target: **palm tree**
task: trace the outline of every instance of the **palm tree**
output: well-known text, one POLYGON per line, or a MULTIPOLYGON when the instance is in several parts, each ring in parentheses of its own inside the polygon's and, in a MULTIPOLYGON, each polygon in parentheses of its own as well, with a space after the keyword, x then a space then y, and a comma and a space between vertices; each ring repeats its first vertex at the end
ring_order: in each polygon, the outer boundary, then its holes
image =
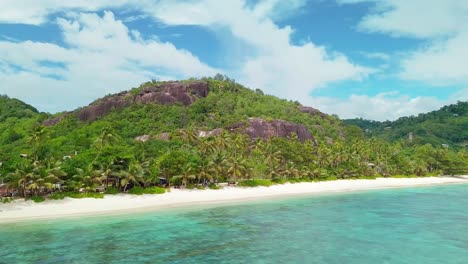
POLYGON ((26 199, 27 193, 28 185, 32 176, 31 171, 32 173, 32 166, 29 164, 21 164, 16 168, 15 172, 8 174, 8 178, 10 179, 10 186, 14 188, 17 187, 22 191, 23 197, 25 197, 26 199))
POLYGON ((225 177, 227 168, 227 158, 225 154, 225 153, 218 151, 211 156, 211 162, 212 168, 216 179, 223 178, 225 177))
POLYGON ((246 151, 248 148, 249 143, 247 138, 245 135, 237 134, 230 140, 229 145, 231 149, 232 147, 233 155, 233 156, 237 156, 239 155, 245 158, 247 153, 246 151))
POLYGON ((300 170, 299 171, 300 178, 306 179, 310 179, 312 175, 312 171, 306 166, 302 166, 300 170))
POLYGON ((121 177, 121 179, 120 183, 123 188, 124 193, 126 191, 129 184, 132 183, 139 185, 140 185, 141 178, 142 179, 145 172, 143 167, 139 163, 135 162, 132 162, 129 167, 127 171, 125 171, 125 170, 120 173, 121 177))
POLYGON ((214 177, 213 176, 215 173, 215 171, 213 167, 214 164, 213 161, 212 161, 208 159, 202 159, 199 164, 199 170, 197 176, 199 185, 202 180, 209 180, 209 181, 213 180, 214 177))
POLYGON ((181 174, 177 175, 172 178, 175 180, 180 179, 183 186, 187 186, 188 182, 189 184, 190 179, 196 179, 196 175, 193 172, 193 168, 191 163, 187 163, 182 167, 181 174))
POLYGON ((142 171, 142 176, 139 180, 143 183, 143 187, 147 187, 151 184, 157 182, 157 177, 156 177, 153 175, 152 175, 150 167, 150 161, 146 160, 141 160, 143 161, 137 161, 142 171))
POLYGON ((27 143, 31 145, 32 147, 32 157, 34 161, 39 160, 40 151, 44 137, 45 137, 46 133, 45 127, 41 125, 35 125, 32 130, 31 134, 27 139, 27 143))
POLYGON ((211 153, 215 152, 216 146, 212 140, 208 138, 200 138, 199 141, 198 149, 200 153, 202 158, 204 158, 211 153))
POLYGON ((264 162, 266 163, 269 168, 272 168, 283 159, 282 154, 281 156, 281 151, 276 151, 271 144, 266 144, 263 150, 263 153, 265 158, 264 162))
POLYGON ((95 163, 102 153, 106 146, 107 146, 118 140, 118 136, 113 133, 111 127, 105 127, 101 132, 94 142, 94 146, 97 150, 98 152, 96 156, 92 162, 90 163, 91 167, 95 163))
POLYGON ((61 162, 56 161, 53 159, 49 159, 42 162, 35 161, 33 164, 34 169, 33 170, 35 182, 35 186, 36 186, 40 194, 43 190, 48 191, 54 189, 58 184, 63 182, 62 178, 67 175, 61 168, 61 162))
POLYGON ((412 164, 414 167, 414 173, 418 176, 422 176, 427 173, 427 163, 421 159, 416 159, 412 164))
POLYGON ((287 178, 290 179, 297 179, 300 175, 299 170, 298 170, 293 162, 288 162, 284 167, 282 171, 282 175, 287 178))
POLYGON ((181 137, 182 139, 182 140, 191 145, 197 145, 199 140, 198 133, 194 128, 189 128, 185 129, 182 129, 178 131, 177 135, 181 137))
POLYGON ((99 185, 97 184, 102 184, 101 176, 102 178, 102 176, 99 170, 97 170, 93 171, 89 169, 85 170, 78 168, 76 170, 77 173, 72 177, 75 189, 75 190, 79 190, 82 188, 86 191, 92 191, 99 185))
POLYGON ((227 172, 228 176, 231 180, 238 180, 244 178, 246 177, 244 176, 248 176, 248 170, 246 164, 246 160, 242 159, 244 158, 238 157, 240 158, 233 158, 229 159, 229 163, 227 172))
POLYGON ((215 138, 215 147, 218 152, 226 150, 229 146, 230 139, 231 135, 230 134, 226 132, 222 132, 220 135, 215 138))

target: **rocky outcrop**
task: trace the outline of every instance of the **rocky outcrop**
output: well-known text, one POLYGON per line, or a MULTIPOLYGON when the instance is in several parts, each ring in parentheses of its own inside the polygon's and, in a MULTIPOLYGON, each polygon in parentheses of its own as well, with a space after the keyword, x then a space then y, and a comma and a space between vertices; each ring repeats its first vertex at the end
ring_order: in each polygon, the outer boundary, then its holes
POLYGON ((60 116, 56 117, 46 120, 42 122, 42 125, 47 126, 53 126, 57 124, 62 121, 64 116, 60 116))
MULTIPOLYGON (((277 137, 290 138, 292 134, 296 134, 299 140, 303 142, 310 140, 317 146, 317 142, 310 132, 305 126, 287 121, 281 120, 266 121, 259 118, 249 118, 247 123, 244 122, 233 125, 225 129, 219 128, 207 131, 199 130, 196 135, 201 138, 221 135, 225 131, 232 133, 242 133, 247 134, 250 138, 255 139, 259 138, 266 139, 277 137)), ((156 136, 144 135, 136 137, 135 140, 142 142, 146 142, 149 140, 155 139, 165 141, 170 141, 170 133, 162 133, 156 136)))
POLYGON ((165 132, 165 133, 158 134, 158 135, 154 138, 162 141, 166 141, 166 142, 170 141, 170 133, 165 132))
POLYGON ((310 140, 317 144, 317 142, 308 129, 303 125, 298 124, 287 121, 280 120, 266 121, 262 119, 258 118, 249 118, 247 124, 243 123, 239 123, 229 127, 229 131, 237 133, 243 133, 247 134, 251 138, 261 138, 266 139, 274 137, 290 137, 293 133, 297 135, 298 139, 303 142, 310 140))
POLYGON ((114 109, 118 109, 126 107, 132 104, 139 103, 143 104, 156 103, 167 105, 180 103, 186 106, 192 104, 198 97, 206 97, 208 94, 208 83, 203 81, 185 82, 169 82, 151 87, 142 88, 137 94, 133 91, 126 91, 100 99, 92 104, 77 111, 76 114, 77 118, 82 121, 93 121, 109 113, 114 109))
POLYGON ((151 139, 151 136, 149 135, 141 135, 143 136, 139 136, 134 139, 137 141, 139 141, 144 143, 145 142, 146 142, 151 139))
POLYGON ((198 131, 198 137, 205 137, 216 136, 220 135, 223 131, 224 130, 220 128, 216 128, 216 129, 209 131, 198 131))
POLYGON ((319 117, 325 118, 326 116, 327 115, 321 112, 317 109, 316 109, 312 107, 302 106, 298 109, 302 112, 305 113, 307 113, 313 116, 316 115, 321 116, 319 117))

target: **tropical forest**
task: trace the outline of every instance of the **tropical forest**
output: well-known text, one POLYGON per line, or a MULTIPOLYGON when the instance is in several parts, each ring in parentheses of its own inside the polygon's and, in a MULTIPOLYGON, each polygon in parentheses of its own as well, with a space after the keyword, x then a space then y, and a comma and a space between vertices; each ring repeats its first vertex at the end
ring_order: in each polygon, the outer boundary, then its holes
POLYGON ((136 194, 165 192, 168 187, 206 189, 217 189, 222 182, 248 187, 308 181, 327 181, 339 179, 373 179, 379 177, 416 177, 467 174, 468 170, 468 101, 446 106, 437 111, 413 117, 404 117, 392 122, 381 122, 358 119, 341 121, 337 116, 323 113, 317 109, 265 94, 259 89, 249 89, 219 73, 214 77, 176 81, 149 81, 127 91, 107 96, 73 111, 53 114, 39 112, 32 106, 7 96, 0 96, 0 193, 7 202, 12 196, 35 200, 92 197, 99 198, 106 194, 126 192, 136 194))

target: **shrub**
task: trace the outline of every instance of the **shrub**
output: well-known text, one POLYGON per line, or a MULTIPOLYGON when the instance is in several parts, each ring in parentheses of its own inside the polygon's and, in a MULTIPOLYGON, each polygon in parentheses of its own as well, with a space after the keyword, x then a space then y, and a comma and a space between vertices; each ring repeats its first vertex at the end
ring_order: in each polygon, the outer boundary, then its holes
POLYGON ((337 177, 335 176, 328 176, 326 177, 320 178, 320 181, 332 181, 337 180, 337 177))
POLYGON ((134 195, 140 195, 144 194, 144 188, 137 186, 136 186, 132 188, 127 192, 134 195))
POLYGON ((252 180, 245 180, 239 183, 238 185, 244 187, 252 187, 263 186, 268 187, 272 185, 273 185, 272 181, 265 179, 256 179, 252 180))
POLYGON ((61 200, 65 198, 66 197, 68 196, 66 194, 68 193, 54 193, 50 195, 49 194, 48 198, 54 200, 61 200))
POLYGON ((194 189, 195 187, 196 186, 192 183, 191 183, 186 186, 188 190, 189 189, 194 189))
POLYGON ((312 182, 312 179, 308 177, 303 177, 298 180, 301 182, 312 182))
POLYGON ((152 188, 148 188, 144 189, 144 193, 147 194, 161 194, 165 193, 165 189, 161 187, 150 187, 152 188))
POLYGON ((296 178, 292 178, 288 180, 290 183, 297 183, 301 182, 301 179, 296 178))
POLYGON ((9 197, 5 198, 2 199, 1 197, 0 200, 3 204, 10 203, 13 201, 13 198, 7 198, 9 197))
POLYGON ((100 199, 104 198, 104 195, 100 193, 85 193, 67 192, 63 192, 61 193, 56 193, 52 194, 47 198, 54 200, 61 200, 65 198, 66 197, 75 198, 73 199, 90 198, 100 199))
POLYGON ((104 198, 104 194, 100 193, 96 193, 93 192, 89 193, 84 193, 80 194, 79 198, 91 198, 100 199, 104 198))
POLYGON ((303 177, 299 178, 292 178, 288 180, 291 183, 309 182, 312 182, 312 179, 308 177, 303 177))
POLYGON ((161 187, 156 187, 144 188, 137 186, 136 186, 129 190, 129 193, 134 195, 153 194, 161 194, 165 193, 165 189, 161 187))
POLYGON ((280 178, 276 178, 271 181, 274 183, 279 184, 283 184, 287 182, 289 182, 285 179, 280 178))
POLYGON ((200 190, 204 190, 206 188, 202 185, 197 185, 196 188, 200 190))
POLYGON ((45 198, 40 196, 33 196, 29 199, 35 202, 36 203, 44 202, 45 200, 45 198))
POLYGON ((214 183, 210 183, 209 186, 210 189, 216 189, 214 190, 220 189, 220 187, 214 183))
POLYGON ((376 176, 374 175, 360 175, 362 176, 358 176, 357 179, 376 179, 376 176))
POLYGON ((402 175, 398 174, 400 175, 396 175, 390 176, 393 178, 417 178, 417 176, 415 175, 402 175))
POLYGON ((115 187, 110 187, 106 189, 104 193, 107 194, 109 194, 114 195, 119 193, 119 190, 115 187))

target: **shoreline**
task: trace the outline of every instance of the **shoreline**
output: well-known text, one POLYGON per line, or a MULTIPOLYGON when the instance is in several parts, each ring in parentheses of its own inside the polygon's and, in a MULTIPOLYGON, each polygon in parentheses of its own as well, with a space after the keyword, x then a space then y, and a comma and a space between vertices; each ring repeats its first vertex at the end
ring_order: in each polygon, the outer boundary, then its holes
POLYGON ((52 220, 66 218, 72 218, 92 216, 120 215, 164 210, 197 206, 227 205, 234 203, 244 203, 272 199, 301 197, 322 194, 327 194, 366 191, 383 189, 416 187, 455 184, 468 184, 468 176, 453 177, 447 176, 439 177, 405 178, 380 178, 369 180, 340 180, 320 182, 287 183, 265 187, 227 187, 217 190, 189 190, 173 189, 169 192, 154 195, 148 194, 138 196, 129 194, 107 195, 102 199, 85 198, 79 199, 66 198, 62 200, 50 200, 40 203, 35 203, 31 201, 16 201, 6 204, 0 204, 0 223, 17 223, 38 220, 52 220))

